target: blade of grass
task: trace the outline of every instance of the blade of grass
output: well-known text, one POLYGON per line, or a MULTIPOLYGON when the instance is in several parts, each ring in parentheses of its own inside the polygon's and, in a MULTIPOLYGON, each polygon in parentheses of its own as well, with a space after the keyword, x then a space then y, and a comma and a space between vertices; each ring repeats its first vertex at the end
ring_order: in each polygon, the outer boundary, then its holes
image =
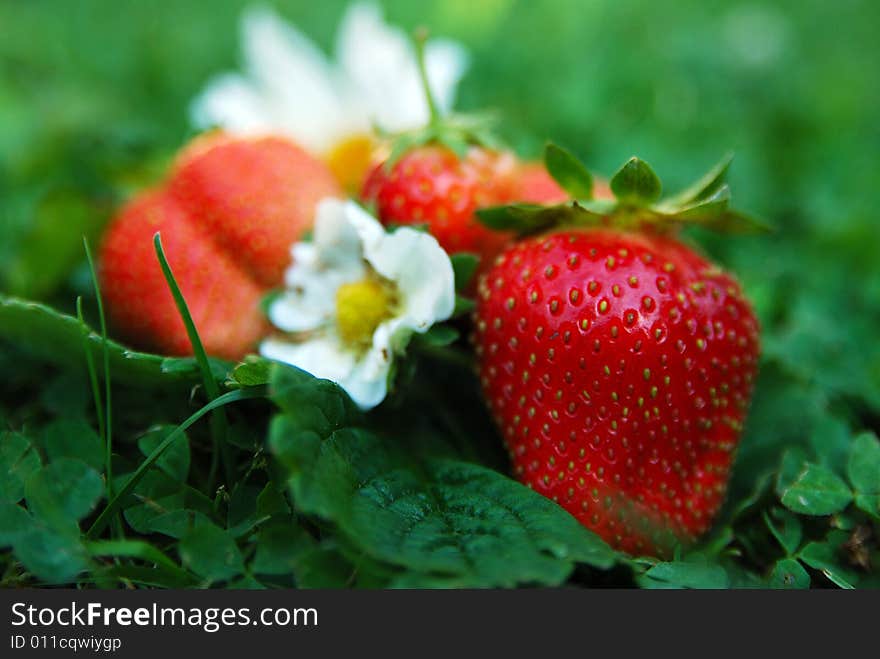
MULTIPOLYGON (((160 232, 154 234, 154 243, 156 254, 193 348, 193 352, 202 374, 205 390, 209 401, 217 398, 220 394, 218 385, 212 374, 208 358, 189 310, 168 262, 162 246, 160 232)), ((211 417, 211 429, 214 448, 210 478, 212 483, 216 481, 217 459, 222 459, 226 481, 231 484, 234 477, 227 439, 228 423, 224 410, 220 409, 211 417)))
POLYGON ((236 390, 229 392, 218 397, 206 404, 168 434, 165 438, 148 456, 108 503, 92 524, 86 533, 87 538, 93 539, 105 528, 111 516, 116 513, 123 501, 132 491, 141 480, 151 466, 159 459, 166 449, 192 425, 208 413, 227 404, 246 399, 265 397, 269 391, 267 386, 236 390))
MULTIPOLYGON (((105 472, 108 501, 113 494, 112 451, 112 404, 109 347, 107 329, 102 296, 95 266, 87 238, 83 235, 83 244, 90 271, 95 296, 97 304, 101 334, 101 339, 103 362, 103 372, 105 388, 104 395, 105 410, 104 415, 105 472)), ((113 528, 116 535, 121 538, 124 533, 122 522, 116 517, 113 521, 113 528)))
MULTIPOLYGON (((87 366, 90 383, 94 400, 95 410, 98 426, 99 436, 103 438, 107 436, 105 433, 103 408, 97 375, 93 356, 87 342, 87 336, 91 330, 84 320, 82 309, 82 297, 78 296, 76 300, 76 305, 77 317, 81 325, 83 334, 83 346, 86 357, 87 366)), ((108 501, 111 494, 108 488, 108 501)))
POLYGON ((112 540, 110 541, 95 541, 87 543, 86 547, 90 555, 94 557, 133 558, 153 563, 166 569, 182 580, 194 580, 191 575, 162 552, 147 542, 136 540, 112 540))
POLYGON ((105 408, 104 423, 105 437, 105 468, 108 490, 108 495, 112 495, 112 410, 111 385, 106 320, 103 307, 103 302, 94 262, 87 238, 83 236, 83 242, 84 248, 90 271, 97 304, 102 341, 103 365, 105 388, 104 396, 105 408))

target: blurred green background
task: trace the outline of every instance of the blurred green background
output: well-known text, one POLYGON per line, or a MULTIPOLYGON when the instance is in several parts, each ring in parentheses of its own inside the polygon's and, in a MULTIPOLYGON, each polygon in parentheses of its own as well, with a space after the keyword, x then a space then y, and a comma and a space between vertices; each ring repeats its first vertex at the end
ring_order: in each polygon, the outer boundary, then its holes
MULTIPOLYGON (((409 28, 427 24, 435 35, 460 39, 472 53, 472 65, 458 93, 460 109, 495 107, 503 114, 503 133, 520 152, 534 157, 547 137, 570 147, 598 171, 608 174, 633 153, 649 161, 672 189, 686 183, 731 148, 737 153, 730 179, 736 204, 776 225, 773 235, 744 237, 694 235, 708 252, 739 274, 764 324, 765 360, 741 460, 754 468, 741 468, 733 489, 746 490, 763 468, 773 468, 782 446, 798 443, 828 457, 857 429, 880 426, 880 244, 876 214, 880 199, 880 49, 877 44, 880 4, 869 0, 752 2, 593 0, 399 0, 383 3, 388 21, 409 28)), ((75 294, 89 291, 80 238, 84 232, 96 240, 114 207, 132 191, 160 177, 167 159, 190 135, 187 104, 212 74, 239 67, 238 19, 245 3, 231 1, 1 0, 0 15, 0 287, 4 292, 47 301, 70 310, 75 294)), ((344 2, 277 1, 276 9, 330 51, 344 2)))

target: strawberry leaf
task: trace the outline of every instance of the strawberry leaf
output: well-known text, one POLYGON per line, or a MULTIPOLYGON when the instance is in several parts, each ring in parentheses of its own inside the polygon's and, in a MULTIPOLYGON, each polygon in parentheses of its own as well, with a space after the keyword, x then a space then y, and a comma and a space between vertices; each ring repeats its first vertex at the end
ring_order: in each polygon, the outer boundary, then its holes
MULTIPOLYGON (((546 229, 556 225, 566 223, 587 225, 596 224, 602 222, 602 216, 588 207, 577 202, 552 206, 543 206, 525 203, 491 207, 478 210, 477 215, 481 222, 492 229, 515 232, 519 235, 526 235, 546 229)), ((584 204, 593 204, 589 201, 584 204)))
POLYGON ((544 161, 547 171, 560 186, 574 198, 581 199, 591 199, 593 195, 592 191, 593 185, 592 176, 580 161, 568 151, 552 143, 547 143, 544 152, 544 161))
MULTIPOLYGON (((102 338, 99 332, 87 328, 84 341, 82 323, 74 316, 64 314, 43 304, 0 295, 0 338, 8 340, 49 362, 69 367, 80 367, 85 365, 84 342, 96 360, 102 357, 102 338)), ((107 346, 112 379, 132 384, 155 385, 179 383, 192 384, 199 380, 200 372, 194 361, 189 358, 169 358, 159 355, 133 351, 114 341, 108 339, 107 346)), ((212 369, 216 374, 221 362, 210 357, 212 369)))
POLYGON ((691 205, 715 194, 725 183, 727 173, 733 158, 733 153, 729 152, 700 179, 684 190, 664 200, 671 205, 684 206, 691 205))
POLYGON ((273 388, 285 413, 272 420, 269 445, 289 475, 289 487, 300 511, 317 516, 334 527, 346 541, 373 560, 411 571, 409 583, 423 583, 429 573, 432 580, 464 586, 511 586, 519 584, 562 584, 579 561, 604 569, 617 562, 617 554, 555 503, 495 471, 460 459, 450 446, 423 438, 396 437, 394 442, 362 427, 346 411, 351 405, 344 393, 335 386, 291 369, 276 370, 273 388))
POLYGON ((613 193, 620 201, 642 205, 655 201, 659 198, 662 187, 661 182, 651 167, 645 162, 636 157, 631 157, 611 179, 610 186, 613 193))
POLYGON ((455 283, 455 290, 459 292, 465 289, 471 281, 476 271, 479 264, 479 259, 478 255, 466 252, 458 252, 450 256, 450 260, 453 268, 455 283))

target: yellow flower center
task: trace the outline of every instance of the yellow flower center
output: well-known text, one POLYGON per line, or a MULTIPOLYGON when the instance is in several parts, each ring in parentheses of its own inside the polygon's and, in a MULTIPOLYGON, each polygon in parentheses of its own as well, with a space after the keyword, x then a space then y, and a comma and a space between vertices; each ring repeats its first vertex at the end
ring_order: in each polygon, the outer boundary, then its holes
POLYGON ((393 288, 373 277, 340 286, 336 294, 336 322, 339 335, 346 344, 364 348, 370 345, 373 334, 378 326, 393 315, 393 308, 396 302, 393 288))
POLYGON ((330 169, 345 191, 352 194, 359 194, 371 164, 376 143, 372 137, 364 134, 349 137, 336 144, 327 155, 325 159, 330 169))

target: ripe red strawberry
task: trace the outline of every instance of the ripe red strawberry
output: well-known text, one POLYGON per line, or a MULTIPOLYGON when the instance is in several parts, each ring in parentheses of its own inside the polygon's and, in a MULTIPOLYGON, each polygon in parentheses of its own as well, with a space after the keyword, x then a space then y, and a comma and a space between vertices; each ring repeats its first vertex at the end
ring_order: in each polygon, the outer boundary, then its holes
POLYGON ((235 255, 237 261, 264 287, 277 286, 290 262, 290 248, 312 225, 315 206, 324 197, 341 195, 340 189, 329 167, 283 137, 227 138, 221 136, 198 141, 179 158, 168 187, 171 195, 223 249, 235 255))
POLYGON ((164 248, 208 353, 234 359, 253 349, 266 328, 258 302, 268 289, 279 284, 290 259, 290 247, 312 224, 315 205, 322 197, 339 195, 339 189, 328 167, 287 140, 275 137, 243 138, 213 133, 195 139, 180 153, 165 189, 142 194, 119 212, 104 237, 99 258, 102 291, 107 301, 108 314, 118 334, 137 346, 169 354, 189 354, 193 351, 157 261, 152 239, 156 231, 161 231, 164 248))
MULTIPOLYGON (((615 547, 633 553, 667 554, 675 542, 687 544, 706 531, 723 500, 728 476, 751 395, 759 351, 758 322, 735 279, 668 234, 666 220, 684 221, 685 215, 669 214, 660 222, 657 208, 640 202, 621 175, 611 181, 622 200, 617 210, 642 213, 654 228, 561 228, 512 244, 480 280, 474 339, 485 397, 507 444, 517 478, 554 500, 615 547)), ((721 188, 716 176, 689 207, 692 215, 717 211, 708 206, 721 188)), ((729 221, 740 217, 726 210, 716 216, 729 221)), ((575 216, 583 223, 583 211, 574 209, 575 216)))
POLYGON ((382 163, 373 169, 365 184, 362 197, 375 205, 377 216, 384 224, 425 225, 448 253, 467 251, 489 258, 494 257, 509 240, 512 234, 491 230, 478 221, 475 212, 478 208, 513 201, 506 183, 514 164, 513 156, 475 147, 469 148, 466 158, 460 158, 451 150, 438 144, 418 147, 402 155, 388 171, 382 163))
POLYGON ((197 224, 163 191, 144 192, 123 208, 105 235, 101 246, 99 275, 109 317, 114 329, 134 344, 172 355, 192 354, 192 348, 154 251, 153 235, 161 231, 164 250, 187 303, 206 350, 210 354, 230 358, 239 357, 256 343, 265 329, 259 305, 263 290, 231 255, 219 248, 197 224))

